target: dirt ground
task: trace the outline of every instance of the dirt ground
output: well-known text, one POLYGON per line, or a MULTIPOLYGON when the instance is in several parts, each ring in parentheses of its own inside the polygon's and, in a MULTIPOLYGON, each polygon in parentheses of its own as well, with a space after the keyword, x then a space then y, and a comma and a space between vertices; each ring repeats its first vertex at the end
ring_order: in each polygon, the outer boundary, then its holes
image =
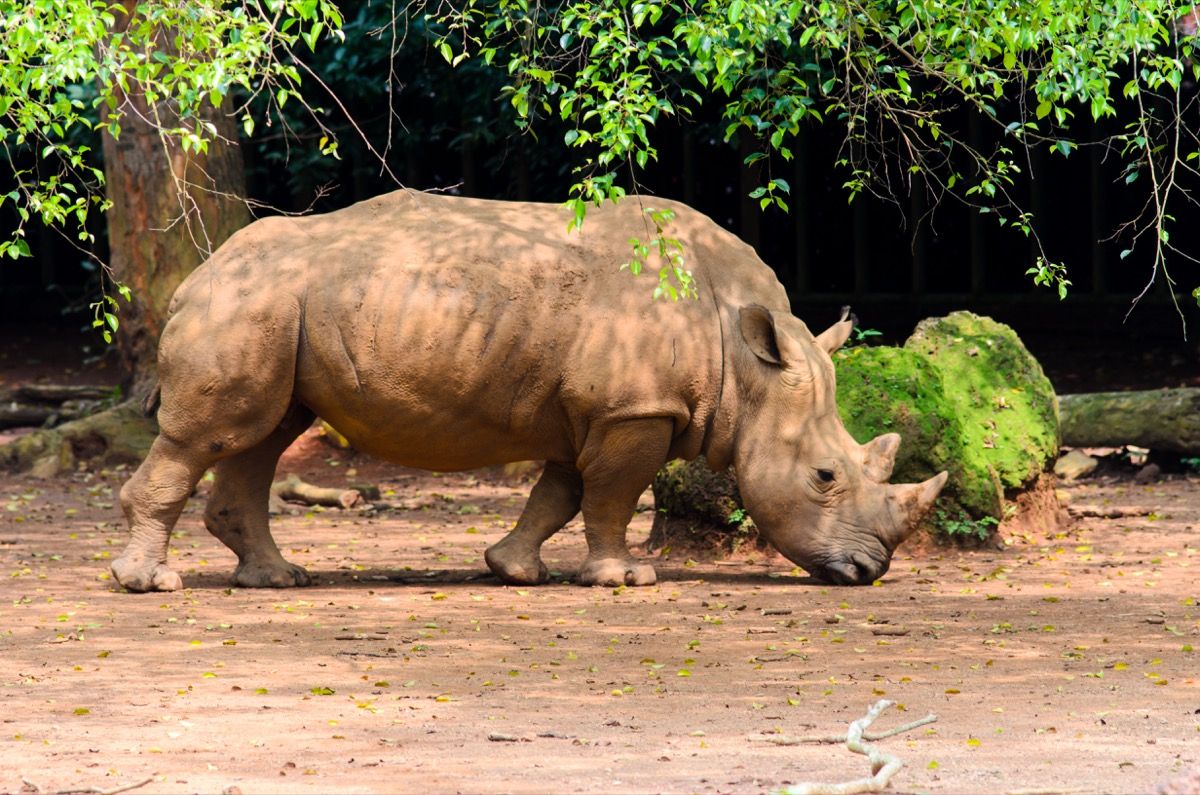
MULTIPOLYGON (((838 745, 779 746, 771 736, 842 733, 880 697, 899 702, 875 724, 880 730, 935 712, 937 722, 879 743, 904 761, 893 792, 1144 793, 1200 764, 1200 480, 1179 475, 1147 485, 1109 478, 1064 489, 1075 511, 1129 509, 1121 519, 1082 518, 1067 531, 1009 530, 1004 548, 968 552, 925 546, 903 549, 878 587, 835 588, 812 581, 781 558, 759 555, 721 564, 660 558, 658 586, 587 589, 566 583, 585 552, 577 521, 546 545, 555 583, 535 588, 505 587, 486 574, 482 551, 511 528, 530 486, 528 476, 425 474, 381 466, 331 449, 310 434, 280 465, 322 485, 377 481, 390 508, 367 512, 297 508, 275 520, 275 534, 286 556, 320 575, 315 587, 290 590, 230 590, 234 556, 204 530, 200 519, 205 483, 180 522, 171 552, 187 589, 169 594, 124 594, 109 577, 106 564, 125 544, 115 495, 128 471, 85 473, 50 483, 10 476, 0 480, 0 792, 108 789, 150 780, 135 792, 537 792, 764 792, 802 781, 842 781, 867 774, 867 761, 838 745)), ((652 514, 639 513, 631 535, 644 540, 652 514)))

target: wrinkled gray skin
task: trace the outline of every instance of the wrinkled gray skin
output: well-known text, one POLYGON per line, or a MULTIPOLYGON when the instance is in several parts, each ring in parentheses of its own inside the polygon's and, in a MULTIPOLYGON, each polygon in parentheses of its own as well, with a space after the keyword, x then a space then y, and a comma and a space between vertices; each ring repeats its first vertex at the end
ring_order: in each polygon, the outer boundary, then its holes
POLYGON ((645 203, 677 211, 668 232, 682 241, 701 299, 651 302, 648 283, 618 269, 630 257, 629 238, 653 235, 637 201, 591 210, 581 232, 566 232, 567 213, 557 205, 495 202, 399 191, 323 216, 263 219, 237 233, 179 287, 159 346, 160 436, 120 494, 132 541, 111 567, 118 582, 132 591, 175 590, 182 580, 167 564, 168 538, 186 499, 205 470, 215 466, 216 482, 204 516, 207 528, 239 556, 234 583, 246 587, 307 585, 311 575, 282 557, 268 529, 268 491, 280 453, 320 415, 362 451, 404 465, 446 471, 541 458, 548 462, 514 530, 486 552, 488 566, 507 582, 533 584, 548 577, 538 552, 542 543, 582 510, 588 551, 576 580, 591 585, 652 584, 655 569, 629 555, 624 536, 637 501, 659 468, 670 459, 704 456, 715 469, 735 463, 745 505, 761 531, 783 554, 816 575, 837 583, 869 583, 886 572, 892 552, 937 495, 946 474, 920 485, 886 485, 900 438, 892 433, 862 447, 850 438, 837 416, 831 355, 852 330, 845 320, 816 337, 790 313, 785 291, 751 248, 686 206, 656 199, 645 203))

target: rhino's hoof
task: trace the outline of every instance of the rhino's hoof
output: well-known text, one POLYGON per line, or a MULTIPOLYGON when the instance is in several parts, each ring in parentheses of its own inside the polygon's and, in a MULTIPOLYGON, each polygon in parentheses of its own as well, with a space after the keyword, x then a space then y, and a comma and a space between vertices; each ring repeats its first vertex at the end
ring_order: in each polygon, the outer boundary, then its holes
POLYGON ((269 566, 252 563, 240 563, 233 575, 233 584, 238 587, 255 588, 285 588, 311 585, 313 577, 302 567, 284 561, 281 565, 269 566))
POLYGON ((648 586, 656 583, 656 572, 650 564, 640 562, 631 557, 628 558, 586 559, 577 577, 579 584, 591 586, 648 586))
POLYGON ((117 582, 128 590, 136 592, 167 591, 179 590, 183 587, 181 576, 165 564, 139 558, 121 557, 111 563, 111 572, 117 582))
POLYGON ((505 583, 520 585, 536 585, 546 582, 549 578, 549 571, 535 551, 532 557, 514 554, 502 541, 485 550, 485 560, 489 568, 505 583))

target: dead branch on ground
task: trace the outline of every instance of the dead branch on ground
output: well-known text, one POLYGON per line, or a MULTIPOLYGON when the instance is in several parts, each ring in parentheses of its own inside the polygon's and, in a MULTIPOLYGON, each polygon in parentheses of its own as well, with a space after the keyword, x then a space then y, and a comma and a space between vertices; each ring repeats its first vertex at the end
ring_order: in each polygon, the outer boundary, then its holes
POLYGON ((272 483, 271 494, 287 501, 307 504, 333 507, 350 508, 358 506, 364 502, 364 498, 360 491, 353 489, 344 489, 321 487, 302 481, 298 475, 290 474, 283 480, 272 483))
MULTIPOLYGON (((775 745, 784 746, 796 746, 804 744, 838 744, 846 741, 846 735, 812 735, 796 737, 785 735, 765 735, 758 738, 775 745)), ((906 724, 885 731, 873 733, 865 732, 861 735, 863 740, 872 742, 888 738, 934 722, 938 719, 935 714, 931 713, 924 717, 906 724)))
POLYGON ((136 783, 106 789, 97 787, 64 789, 51 792, 45 792, 37 785, 25 778, 21 778, 24 785, 23 790, 29 790, 35 795, 116 795, 142 787, 152 782, 156 773, 136 783))
MULTIPOLYGON (((782 790, 782 795, 853 795, 883 791, 889 784, 891 779, 904 763, 898 758, 866 744, 866 730, 881 713, 895 702, 882 698, 872 706, 864 717, 851 723, 845 737, 834 738, 832 742, 844 741, 850 751, 868 756, 871 766, 872 776, 840 783, 828 783, 818 782, 797 784, 782 790)), ((931 714, 921 719, 889 731, 878 733, 877 738, 888 737, 937 720, 936 716, 931 714)), ((811 742, 829 742, 825 737, 804 738, 811 742)))

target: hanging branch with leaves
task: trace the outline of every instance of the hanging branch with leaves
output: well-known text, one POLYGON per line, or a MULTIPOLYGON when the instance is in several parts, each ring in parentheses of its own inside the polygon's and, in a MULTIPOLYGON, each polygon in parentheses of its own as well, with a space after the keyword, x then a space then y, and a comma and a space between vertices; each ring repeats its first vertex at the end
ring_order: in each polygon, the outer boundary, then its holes
POLYGON ((474 56, 504 68, 511 78, 505 92, 525 127, 534 127, 540 117, 556 115, 571 124, 563 143, 584 153, 568 201, 577 227, 589 207, 624 196, 620 171, 636 191, 639 172, 658 156, 650 131, 666 116, 688 116, 703 102, 721 104, 727 139, 748 134, 758 145, 745 163, 765 162, 766 180, 750 196, 786 210, 790 185, 769 173, 771 160, 791 160, 799 131, 809 123, 838 124, 846 130, 840 163, 846 170, 849 200, 866 190, 891 202, 919 183, 935 200, 955 199, 1032 239, 1040 255, 1026 273, 1064 298, 1070 285, 1067 268, 1041 250, 1036 221, 1013 192, 1035 146, 1065 158, 1082 146, 1103 146, 1123 152, 1133 175, 1145 172, 1152 182, 1146 211, 1121 230, 1137 241, 1150 234, 1155 253, 1147 290, 1160 278, 1175 284, 1166 266, 1171 257, 1198 261, 1170 241, 1173 204, 1196 201, 1179 179, 1198 177, 1195 102, 1179 92, 1185 77, 1200 79, 1185 21, 1191 8, 1162 0, 1108 0, 1087 4, 977 0, 859 0, 808 2, 789 0, 712 0, 702 3, 648 0, 581 0, 549 5, 520 0, 446 0, 425 7, 443 32, 437 47, 452 65, 474 56), (1000 132, 1000 144, 985 152, 954 126, 963 105, 1000 132), (1136 117, 1127 129, 1099 140, 1087 140, 1080 121, 1115 120, 1125 113, 1136 117))

